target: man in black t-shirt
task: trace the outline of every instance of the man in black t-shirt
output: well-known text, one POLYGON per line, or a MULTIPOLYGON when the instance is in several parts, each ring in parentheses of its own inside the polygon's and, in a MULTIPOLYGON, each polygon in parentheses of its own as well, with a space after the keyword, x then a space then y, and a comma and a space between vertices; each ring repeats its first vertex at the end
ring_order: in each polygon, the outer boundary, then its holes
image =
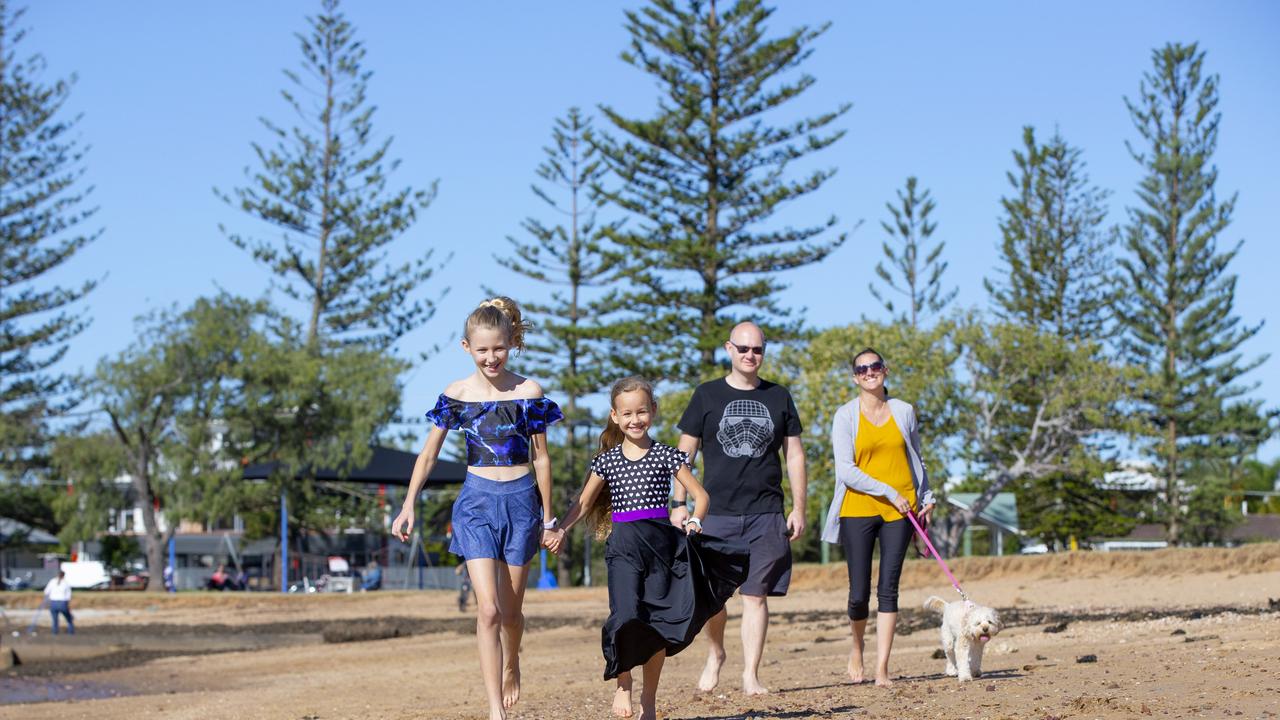
MULTIPOLYGON (((743 542, 750 548, 749 578, 739 589, 743 602, 742 636, 744 651, 743 691, 749 695, 769 692, 757 678, 768 624, 767 596, 785 596, 789 585, 792 561, 789 543, 799 537, 805 528, 806 477, 799 416, 788 389, 759 378, 759 370, 764 358, 765 342, 761 329, 752 322, 737 324, 725 345, 733 365, 728 377, 704 383, 696 389, 679 423, 682 434, 678 448, 689 455, 691 464, 699 449, 703 451, 703 484, 711 498, 704 529, 707 535, 743 542), (794 507, 784 519, 780 449, 785 456, 794 507)), ((724 639, 726 616, 724 610, 704 625, 711 649, 697 688, 708 692, 718 684, 719 672, 725 660, 724 639)), ((683 488, 677 484, 671 521, 679 527, 688 516, 683 488)))

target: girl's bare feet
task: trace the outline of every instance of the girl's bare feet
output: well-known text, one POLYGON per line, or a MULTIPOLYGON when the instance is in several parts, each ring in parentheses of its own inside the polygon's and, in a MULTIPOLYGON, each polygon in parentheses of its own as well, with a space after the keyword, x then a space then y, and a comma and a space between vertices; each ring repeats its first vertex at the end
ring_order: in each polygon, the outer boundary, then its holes
POLYGON ((632 696, 630 687, 625 688, 620 686, 616 690, 612 708, 613 714, 618 717, 628 718, 633 716, 632 696))
POLYGON ((521 675, 518 656, 516 657, 504 668, 503 677, 503 708, 510 708, 517 704, 520 697, 521 685, 521 675))
POLYGON ((718 684, 720 671, 726 659, 726 653, 723 651, 709 653, 708 658, 697 685, 698 692, 711 692, 718 684))

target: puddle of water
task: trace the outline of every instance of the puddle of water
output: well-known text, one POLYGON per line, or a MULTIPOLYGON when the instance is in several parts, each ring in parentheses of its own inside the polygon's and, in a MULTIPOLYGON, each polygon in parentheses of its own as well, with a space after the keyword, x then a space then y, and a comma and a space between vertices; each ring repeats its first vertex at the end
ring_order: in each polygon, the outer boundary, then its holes
POLYGON ((114 685, 81 681, 60 681, 55 679, 15 677, 0 677, 0 705, 108 698, 131 694, 126 688, 114 685))

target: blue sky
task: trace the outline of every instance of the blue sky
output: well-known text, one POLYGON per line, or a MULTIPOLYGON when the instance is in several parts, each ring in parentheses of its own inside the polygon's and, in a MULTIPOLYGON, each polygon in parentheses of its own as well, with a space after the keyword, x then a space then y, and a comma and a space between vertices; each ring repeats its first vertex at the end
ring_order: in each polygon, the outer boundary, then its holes
MULTIPOLYGON (((1222 242, 1246 241, 1231 269, 1239 275, 1236 310, 1246 323, 1268 322, 1245 349, 1250 356, 1280 350, 1280 331, 1265 290, 1280 260, 1268 208, 1280 207, 1280 135, 1275 130, 1280 101, 1280 4, 1265 2, 1156 2, 784 3, 770 23, 778 31, 832 21, 806 68, 818 83, 777 121, 853 103, 853 109, 838 121, 849 134, 810 165, 839 168, 827 186, 782 212, 778 222, 805 224, 835 214, 844 230, 865 219, 863 227, 822 264, 787 273, 784 300, 818 328, 884 313, 866 290, 879 256, 885 203, 912 173, 934 193, 939 230, 960 304, 985 307, 982 278, 994 274, 1000 200, 1023 125, 1032 124, 1046 137, 1056 128, 1084 153, 1093 182, 1112 191, 1111 221, 1121 222, 1141 173, 1123 143, 1138 140, 1121 98, 1135 95, 1153 48, 1169 41, 1198 42, 1208 51, 1207 70, 1222 75, 1218 195, 1240 192, 1235 218, 1222 242)), ((283 69, 299 62, 295 39, 316 2, 126 3, 47 0, 32 4, 24 21, 30 32, 19 54, 44 53, 50 67, 45 79, 78 74, 69 109, 85 114, 78 129, 91 150, 86 167, 104 236, 57 273, 60 281, 106 276, 89 301, 93 324, 71 347, 67 369, 87 368, 130 343, 135 315, 223 289, 256 297, 269 285, 270 275, 220 235, 219 222, 241 231, 272 232, 218 201, 211 188, 234 188, 253 159, 249 142, 264 140, 259 115, 288 126, 294 120, 279 95, 283 69)), ((621 9, 636 2, 435 3, 400 1, 348 3, 345 9, 367 48, 377 133, 394 136, 392 155, 404 161, 392 184, 424 186, 438 177, 441 193, 397 251, 413 255, 430 246, 454 257, 437 281, 451 288, 434 321, 404 340, 405 349, 421 349, 451 337, 488 284, 519 298, 543 291, 491 262, 526 215, 549 216, 528 188, 555 119, 575 104, 591 111, 602 102, 634 115, 648 115, 658 93, 649 78, 617 58, 628 42, 621 9)), ((468 358, 452 345, 406 378, 405 414, 425 412, 446 383, 471 371, 468 358)), ((1268 405, 1280 405, 1280 356, 1253 374, 1268 405)))

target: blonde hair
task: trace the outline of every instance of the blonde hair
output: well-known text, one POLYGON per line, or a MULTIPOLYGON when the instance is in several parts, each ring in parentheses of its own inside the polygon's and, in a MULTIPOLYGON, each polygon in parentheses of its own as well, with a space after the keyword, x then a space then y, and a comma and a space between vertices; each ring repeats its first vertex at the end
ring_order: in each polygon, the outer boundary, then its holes
MULTIPOLYGON (((597 538, 603 540, 610 534, 612 526, 612 505, 607 482, 593 505, 590 515, 590 526, 594 528, 594 533, 597 538)), ((646 393, 651 409, 656 412, 657 402, 652 384, 640 376, 629 376, 614 382, 610 392, 610 403, 613 408, 619 395, 627 392, 642 391, 646 393)), ((604 453, 623 443, 624 434, 619 425, 609 416, 606 420, 606 426, 599 437, 599 455, 604 453)))
POLYGON ((464 337, 469 341, 473 331, 478 328, 494 329, 502 331, 511 349, 524 350, 524 334, 532 325, 521 318, 522 314, 518 304, 511 297, 497 296, 481 302, 468 316, 464 326, 464 337))

